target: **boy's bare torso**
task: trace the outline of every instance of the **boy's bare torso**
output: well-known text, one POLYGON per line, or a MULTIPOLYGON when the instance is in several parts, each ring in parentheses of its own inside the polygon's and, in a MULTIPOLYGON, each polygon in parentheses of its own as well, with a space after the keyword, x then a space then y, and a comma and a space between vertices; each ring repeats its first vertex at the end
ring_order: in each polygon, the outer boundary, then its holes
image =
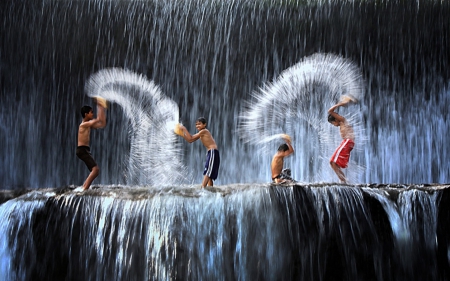
POLYGON ((90 131, 91 129, 92 128, 83 126, 83 123, 86 123, 84 122, 82 122, 79 127, 78 136, 78 146, 89 146, 90 142, 90 131))
POLYGON ((348 121, 345 120, 341 122, 340 123, 340 134, 343 139, 350 139, 354 141, 355 137, 354 135, 354 131, 351 125, 346 122, 348 121))
POLYGON ((200 139, 203 144, 206 148, 207 150, 216 149, 217 149, 217 146, 210 132, 206 129, 201 129, 203 130, 199 131, 200 139))

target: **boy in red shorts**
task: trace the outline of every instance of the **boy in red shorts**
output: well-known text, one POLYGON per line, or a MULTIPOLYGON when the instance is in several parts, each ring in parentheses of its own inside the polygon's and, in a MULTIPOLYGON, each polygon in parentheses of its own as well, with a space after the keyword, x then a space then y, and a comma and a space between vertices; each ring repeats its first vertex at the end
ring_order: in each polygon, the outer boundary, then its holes
POLYGON ((330 160, 330 164, 332 168, 335 172, 342 183, 346 183, 347 180, 341 168, 347 168, 351 152, 354 146, 354 131, 351 125, 348 124, 346 118, 333 111, 338 107, 347 105, 348 103, 354 101, 350 98, 344 98, 341 102, 331 107, 328 111, 328 122, 335 126, 340 127, 340 134, 343 140, 339 146, 333 154, 330 160))

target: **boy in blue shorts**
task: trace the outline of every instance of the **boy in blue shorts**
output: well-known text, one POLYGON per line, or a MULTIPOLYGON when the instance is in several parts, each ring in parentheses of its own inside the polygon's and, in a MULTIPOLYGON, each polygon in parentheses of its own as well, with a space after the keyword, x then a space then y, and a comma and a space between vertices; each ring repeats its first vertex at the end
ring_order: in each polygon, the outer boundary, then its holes
POLYGON ((207 150, 207 154, 205 166, 203 174, 204 176, 202 183, 202 188, 206 186, 213 186, 213 181, 217 179, 220 162, 220 155, 216 143, 208 129, 206 129, 207 123, 205 117, 201 117, 196 120, 195 125, 199 133, 192 135, 188 132, 186 128, 180 124, 178 129, 182 130, 182 134, 180 134, 184 139, 190 143, 200 139, 203 144, 207 150))

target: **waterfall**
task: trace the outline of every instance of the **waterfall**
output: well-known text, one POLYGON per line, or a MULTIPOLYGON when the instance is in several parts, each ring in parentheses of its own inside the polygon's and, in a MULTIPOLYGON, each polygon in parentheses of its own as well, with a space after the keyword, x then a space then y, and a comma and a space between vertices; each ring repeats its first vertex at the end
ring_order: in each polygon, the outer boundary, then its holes
POLYGON ((182 154, 175 140, 174 128, 178 121, 178 106, 171 100, 166 98, 154 84, 139 75, 120 69, 105 69, 93 75, 86 85, 86 93, 92 97, 101 97, 116 104, 120 105, 126 117, 130 120, 129 131, 131 142, 127 165, 123 165, 127 168, 127 184, 169 185, 178 184, 188 177, 188 173, 180 161, 182 154))
POLYGON ((0 5, 0 214, 0 276, 6 280, 403 280, 450 280, 449 183, 450 172, 447 115, 450 102, 449 2, 434 0, 343 1, 339 0, 232 0, 143 1, 69 0, 3 0, 0 5), (89 191, 73 192, 87 176, 87 169, 75 154, 81 106, 94 104, 95 95, 109 99, 106 128, 91 131, 91 151, 101 170, 89 191), (326 111, 344 95, 358 96, 358 103, 338 110, 354 125, 357 141, 346 172, 351 184, 339 184, 327 161, 340 141, 338 130, 326 121, 326 111), (205 149, 199 141, 189 144, 173 133, 173 126, 179 121, 195 134, 195 119, 204 116, 221 153, 221 167, 213 188, 200 189, 205 149), (270 185, 270 162, 282 132, 292 136, 296 153, 284 162, 291 168, 296 184, 281 186, 270 185))
POLYGON ((1 230, 4 238, 0 245, 1 275, 9 280, 254 280, 428 280, 447 280, 449 267, 447 254, 450 238, 447 231, 449 194, 447 186, 412 186, 407 189, 396 187, 378 187, 317 184, 288 186, 250 185, 240 184, 222 188, 194 189, 187 186, 157 188, 104 186, 79 194, 64 188, 32 191, 16 197, 0 205, 1 230))
MULTIPOLYGON (((270 178, 269 164, 276 142, 263 153, 257 143, 244 141, 240 132, 241 119, 260 90, 281 80, 283 73, 316 54, 336 56, 354 66, 361 76, 364 95, 354 113, 358 112, 365 141, 356 145, 351 158, 354 168, 349 167, 353 183, 394 182, 405 183, 448 182, 450 171, 446 141, 449 124, 445 118, 449 100, 448 3, 440 1, 354 1, 194 1, 45 1, 8 1, 2 3, 1 62, 1 93, 0 130, 5 137, 0 140, 1 161, 0 178, 5 188, 60 186, 70 184, 81 185, 86 175, 86 168, 75 156, 77 126, 81 121, 79 110, 84 104, 94 104, 84 89, 90 77, 103 70, 116 67, 129 71, 155 85, 163 95, 177 105, 179 120, 194 134, 194 122, 200 115, 207 118, 209 128, 219 147, 223 161, 217 184, 248 182, 267 182, 270 178)), ((129 161, 133 139, 130 135, 130 121, 120 105, 112 103, 108 115, 108 126, 92 135, 91 150, 102 171, 94 184, 130 184, 129 161)), ((301 117, 295 115, 280 126, 291 126, 291 133, 296 135, 294 146, 303 153, 289 159, 289 164, 297 180, 304 182, 332 182, 338 180, 327 168, 319 177, 315 169, 330 156, 330 150, 317 149, 319 132, 301 117)), ((201 178, 204 147, 196 143, 190 145, 179 139, 178 145, 183 155, 180 166, 186 167, 187 177, 181 183, 197 183, 201 178)), ((311 101, 310 112, 321 112, 337 101, 331 98, 321 103, 316 98, 326 85, 309 85, 314 92, 311 101)), ((326 120, 318 120, 326 127, 326 120)))
MULTIPOLYGON (((330 178, 330 170, 329 159, 339 142, 340 135, 336 132, 332 133, 332 127, 327 121, 327 108, 323 105, 334 105, 343 96, 350 96, 357 101, 362 99, 364 95, 360 72, 352 63, 333 55, 314 54, 281 73, 280 78, 262 90, 254 94, 255 99, 242 114, 241 131, 243 140, 256 145, 262 154, 269 154, 276 150, 276 146, 269 144, 275 140, 280 141, 279 134, 286 133, 294 138, 293 144, 296 150, 295 161, 289 161, 293 168, 293 178, 308 182, 323 182, 330 178)), ((358 144, 355 150, 362 150, 366 141, 365 131, 362 125, 360 108, 348 105, 348 110, 340 112, 351 126, 358 144)), ((356 181, 363 168, 352 160, 347 177, 352 181, 356 181)))

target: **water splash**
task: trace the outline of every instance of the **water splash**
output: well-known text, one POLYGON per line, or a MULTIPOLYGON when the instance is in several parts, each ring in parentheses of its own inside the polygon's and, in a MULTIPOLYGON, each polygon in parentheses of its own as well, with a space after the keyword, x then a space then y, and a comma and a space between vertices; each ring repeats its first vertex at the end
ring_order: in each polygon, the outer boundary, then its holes
MULTIPOLYGON (((335 177, 330 170, 328 160, 341 140, 338 131, 327 122, 327 109, 338 102, 342 95, 350 96, 358 100, 363 99, 363 81, 360 71, 351 61, 332 54, 322 54, 318 53, 304 59, 295 65, 283 71, 276 81, 267 84, 258 91, 253 93, 254 100, 248 103, 247 109, 241 114, 239 131, 241 131, 244 141, 257 145, 262 153, 274 153, 273 143, 281 133, 286 133, 293 137, 293 145, 297 152, 295 156, 295 167, 293 173, 296 179, 311 181, 319 181, 328 180, 335 177)), ((360 113, 360 104, 355 104, 339 110, 339 114, 345 117, 354 128, 356 141, 355 151, 362 150, 362 144, 366 139, 360 113)), ((351 156, 347 177, 352 181, 357 181, 362 171, 361 164, 354 161, 355 156, 351 156)))
POLYGON ((153 81, 147 80, 144 76, 119 68, 103 69, 92 75, 87 82, 85 88, 87 95, 91 97, 99 96, 122 107, 124 113, 130 122, 129 131, 131 143, 127 168, 127 176, 128 184, 152 185, 156 184, 164 186, 178 184, 189 176, 181 161, 182 157, 182 152, 176 141, 176 136, 173 131, 174 125, 179 121, 179 110, 177 104, 165 96, 153 81))

